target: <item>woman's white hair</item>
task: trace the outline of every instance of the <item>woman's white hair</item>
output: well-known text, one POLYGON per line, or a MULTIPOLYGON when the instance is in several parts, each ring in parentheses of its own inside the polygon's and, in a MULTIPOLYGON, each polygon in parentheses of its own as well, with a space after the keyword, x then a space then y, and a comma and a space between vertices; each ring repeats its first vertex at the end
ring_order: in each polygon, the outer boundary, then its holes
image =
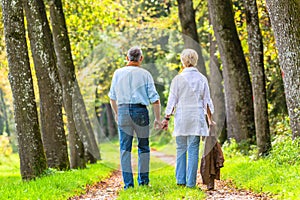
POLYGON ((127 58, 128 56, 129 61, 137 61, 135 62, 139 61, 142 55, 142 51, 140 47, 136 46, 135 46, 131 48, 130 48, 127 53, 127 58))
POLYGON ((198 59, 198 55, 196 51, 192 49, 184 49, 181 54, 180 57, 182 63, 185 67, 196 66, 197 64, 198 59))

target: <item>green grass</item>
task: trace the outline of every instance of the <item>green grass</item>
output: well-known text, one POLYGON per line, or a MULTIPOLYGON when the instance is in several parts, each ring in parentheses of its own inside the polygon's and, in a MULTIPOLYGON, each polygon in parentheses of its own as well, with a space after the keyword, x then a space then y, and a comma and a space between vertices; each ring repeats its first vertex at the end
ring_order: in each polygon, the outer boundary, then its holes
POLYGON ((205 195, 202 191, 196 188, 191 189, 177 186, 176 183, 174 167, 168 165, 160 161, 159 159, 151 157, 151 163, 150 168, 151 166, 150 177, 150 187, 144 186, 137 186, 136 177, 135 178, 135 183, 136 187, 125 190, 120 191, 118 199, 126 200, 128 199, 132 200, 137 199, 161 199, 165 200, 172 199, 204 199, 205 195))
POLYGON ((66 199, 69 197, 84 193, 86 185, 95 183, 108 177, 112 171, 118 168, 118 149, 115 149, 114 145, 110 144, 104 144, 102 147, 105 154, 103 152, 103 161, 101 161, 96 164, 88 165, 87 169, 81 170, 72 170, 64 172, 61 172, 53 170, 47 170, 51 175, 41 177, 33 181, 23 182, 20 177, 18 155, 12 155, 9 157, 0 157, 0 200, 15 199, 53 199, 66 199))
POLYGON ((243 188, 250 189, 257 193, 261 192, 273 194, 275 199, 293 200, 300 199, 300 165, 298 164, 293 165, 283 164, 279 165, 273 162, 268 159, 260 159, 256 161, 252 161, 249 157, 243 156, 239 155, 241 156, 225 157, 225 167, 221 169, 221 178, 233 180, 234 184, 239 188, 243 188))
MULTIPOLYGON (((87 169, 81 170, 72 170, 64 172, 55 171, 51 169, 47 171, 48 175, 37 179, 33 181, 23 182, 21 179, 19 169, 19 160, 18 155, 14 154, 8 157, 0 157, 0 200, 15 199, 21 200, 24 199, 51 199, 55 200, 66 199, 70 197, 78 195, 85 192, 85 186, 88 184, 93 184, 108 177, 114 169, 118 169, 119 163, 119 147, 117 142, 111 142, 109 143, 101 144, 101 155, 103 160, 96 164, 88 165, 87 169)), ((191 189, 179 187, 176 184, 174 167, 168 165, 160 160, 161 159, 151 157, 150 176, 150 181, 151 187, 138 187, 136 182, 137 187, 125 191, 121 190, 119 199, 202 199, 206 195, 198 189, 191 189)), ((133 150, 134 162, 137 162, 137 148, 135 143, 133 150)))

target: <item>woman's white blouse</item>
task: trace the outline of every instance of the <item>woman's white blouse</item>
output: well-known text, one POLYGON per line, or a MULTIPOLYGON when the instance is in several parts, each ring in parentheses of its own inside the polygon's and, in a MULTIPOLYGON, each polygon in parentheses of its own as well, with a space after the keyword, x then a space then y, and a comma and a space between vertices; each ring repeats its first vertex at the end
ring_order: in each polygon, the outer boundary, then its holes
POLYGON ((211 112, 213 113, 214 107, 210 97, 210 93, 207 78, 203 75, 194 67, 190 67, 188 68, 184 68, 183 71, 172 80, 167 106, 165 112, 166 115, 170 115, 174 111, 174 130, 173 135, 178 136, 197 135, 208 136, 208 128, 205 116, 207 112, 207 106, 209 106, 211 112))

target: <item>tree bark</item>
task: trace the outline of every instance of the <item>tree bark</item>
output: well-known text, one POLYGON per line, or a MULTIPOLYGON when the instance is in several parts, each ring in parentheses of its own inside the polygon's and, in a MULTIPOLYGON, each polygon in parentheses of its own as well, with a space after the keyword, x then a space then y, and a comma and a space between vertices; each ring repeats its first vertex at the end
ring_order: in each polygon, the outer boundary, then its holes
POLYGON ((293 0, 266 0, 267 6, 269 13, 275 37, 276 45, 278 50, 279 56, 279 60, 283 76, 286 100, 290 119, 290 124, 292 131, 293 135, 293 139, 300 136, 300 53, 299 49, 300 45, 300 2, 293 0))
POLYGON ((3 92, 1 88, 0 89, 0 135, 3 135, 4 129, 4 119, 5 121, 4 112, 4 101, 2 101, 2 94, 3 92))
POLYGON ((100 138, 101 139, 105 138, 109 136, 109 132, 107 126, 108 128, 107 121, 107 115, 106 111, 105 104, 102 104, 101 106, 101 110, 98 120, 99 118, 99 125, 101 129, 102 134, 100 138))
POLYGON ((64 107, 66 112, 67 118, 67 123, 69 134, 69 144, 71 163, 71 168, 85 168, 84 148, 83 143, 76 128, 73 114, 73 103, 74 87, 74 83, 76 79, 75 71, 75 67, 73 63, 69 38, 62 6, 62 2, 59 0, 49 0, 50 10, 50 15, 52 28, 53 32, 55 52, 57 57, 57 65, 62 86, 64 107))
POLYGON ((264 64, 264 60, 263 43, 261 31, 259 25, 258 10, 256 0, 243 0, 246 16, 248 36, 248 41, 250 56, 250 63, 252 79, 252 85, 254 106, 256 138, 258 149, 259 155, 267 155, 271 148, 271 141, 269 125, 268 114, 268 109, 266 95, 266 88, 264 64))
POLYGON ((56 168, 61 170, 69 168, 69 163, 66 139, 62 117, 62 107, 61 88, 57 71, 55 54, 53 45, 52 36, 46 15, 45 6, 42 0, 30 0, 26 1, 24 0, 23 4, 26 14, 29 38, 38 82, 40 101, 40 108, 43 142, 46 154, 48 166, 52 168, 56 168))
POLYGON ((212 37, 211 34, 209 38, 210 40, 210 63, 209 65, 210 69, 209 82, 211 90, 211 96, 214 105, 215 111, 213 114, 213 118, 216 123, 216 131, 221 144, 222 144, 226 141, 227 137, 225 119, 226 114, 225 105, 224 91, 222 72, 220 69, 221 66, 219 61, 217 57, 216 56, 217 48, 217 44, 215 40, 214 41, 212 37))
POLYGON ((18 138, 21 176, 23 180, 30 180, 42 174, 47 167, 46 158, 44 152, 39 126, 32 78, 29 61, 27 44, 26 41, 22 3, 20 0, 2 0, 2 6, 6 47, 9 69, 9 79, 12 89, 13 97, 16 132, 18 138))
POLYGON ((199 41, 195 19, 195 11, 193 7, 193 1, 191 0, 177 0, 178 6, 179 17, 181 25, 182 30, 182 34, 184 42, 184 47, 194 49, 198 54, 198 60, 197 67, 200 72, 205 76, 207 76, 204 59, 202 54, 202 50, 199 41))
POLYGON ((223 66, 223 73, 225 93, 226 116, 227 126, 227 133, 229 138, 235 138, 238 142, 244 140, 249 140, 253 142, 255 134, 254 119, 252 96, 252 90, 248 70, 240 40, 239 39, 234 21, 233 9, 231 0, 209 0, 208 3, 209 7, 210 19, 211 19, 220 53, 223 66))
POLYGON ((6 136, 10 136, 10 132, 8 120, 7 109, 4 98, 3 91, 0 87, 0 135, 3 135, 3 131, 4 132, 8 135, 6 136))
POLYGON ((4 98, 3 93, 2 89, 1 91, 0 89, 0 96, 1 100, 0 101, 3 103, 2 108, 3 115, 4 121, 3 123, 5 123, 5 132, 7 133, 7 137, 8 136, 12 135, 10 133, 9 125, 9 121, 7 113, 7 109, 4 98))
POLYGON ((108 127, 109 137, 110 139, 116 136, 117 134, 117 130, 115 124, 115 122, 113 114, 112 108, 110 104, 111 103, 106 103, 105 105, 106 109, 107 121, 108 127))
POLYGON ((73 106, 74 119, 76 126, 77 130, 79 131, 79 135, 84 144, 85 149, 87 154, 85 155, 89 155, 89 158, 92 158, 91 163, 93 163, 97 160, 101 160, 101 156, 97 144, 95 136, 91 122, 82 96, 79 85, 77 81, 75 81, 74 85, 73 106), (92 154, 93 158, 91 156, 92 154))

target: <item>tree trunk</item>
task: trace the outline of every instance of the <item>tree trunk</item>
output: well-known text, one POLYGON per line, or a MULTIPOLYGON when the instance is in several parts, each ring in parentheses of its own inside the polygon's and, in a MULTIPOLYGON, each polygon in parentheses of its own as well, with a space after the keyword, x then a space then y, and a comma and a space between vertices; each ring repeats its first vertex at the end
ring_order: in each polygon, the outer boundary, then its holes
POLYGON ((105 138, 106 127, 104 125, 104 106, 100 101, 100 96, 98 90, 99 92, 99 86, 97 86, 95 92, 95 114, 97 118, 97 129, 98 127, 96 134, 97 143, 99 144, 101 140, 105 138))
POLYGON ((268 109, 266 95, 266 87, 264 65, 264 61, 263 44, 261 31, 259 25, 258 10, 256 0, 243 0, 245 10, 246 14, 247 25, 248 37, 248 41, 250 56, 250 63, 252 78, 252 85, 254 106, 255 122, 256 138, 258 149, 258 153, 261 155, 267 155, 271 148, 271 141, 269 125, 268 116, 268 109))
POLYGON ((227 137, 225 119, 226 113, 225 106, 225 102, 223 88, 224 88, 222 83, 223 81, 222 72, 220 69, 220 63, 217 57, 216 56, 217 48, 217 44, 215 40, 213 40, 211 34, 210 36, 210 65, 209 63, 210 71, 209 82, 211 90, 211 96, 214 105, 215 111, 213 114, 213 118, 216 123, 216 129, 218 136, 218 138, 222 144, 226 141, 227 137))
POLYGON ((42 130, 43 142, 46 154, 48 166, 52 168, 56 168, 61 170, 69 168, 69 163, 66 139, 62 117, 62 108, 61 87, 60 85, 57 71, 55 54, 53 45, 52 36, 48 22, 43 1, 41 0, 31 0, 22 2, 25 10, 30 41, 31 48, 38 82, 40 101, 40 109, 42 130))
POLYGON ((2 6, 5 38, 9 69, 9 79, 12 89, 13 97, 16 132, 18 139, 21 175, 23 180, 30 180, 42 174, 47 167, 46 158, 44 152, 39 126, 32 78, 29 61, 27 44, 25 35, 24 18, 22 4, 20 0, 2 0, 2 6))
POLYGON ((93 157, 90 163, 94 163, 95 160, 101 160, 101 158, 98 146, 96 140, 92 125, 89 118, 84 101, 84 100, 81 93, 80 88, 77 81, 75 81, 74 85, 73 106, 74 120, 80 137, 84 144, 85 149, 87 154, 91 159, 91 154, 93 157))
POLYGON ((204 59, 202 53, 201 47, 199 43, 199 41, 195 19, 195 11, 193 7, 193 1, 191 0, 177 0, 178 6, 179 17, 181 25, 184 43, 184 47, 194 49, 198 54, 198 60, 197 67, 200 72, 204 75, 207 76, 204 59))
POLYGON ((72 57, 70 44, 64 15, 61 0, 49 0, 50 10, 50 15, 52 28, 53 32, 55 52, 57 57, 57 65, 62 85, 63 97, 64 106, 67 117, 67 125, 69 133, 69 144, 71 163, 71 168, 85 168, 84 148, 83 143, 80 138, 79 134, 76 128, 73 113, 73 106, 74 84, 76 78, 75 69, 72 57))
POLYGON ((3 92, 4 91, 0 90, 0 96, 1 100, 0 100, 3 104, 2 107, 2 112, 4 120, 3 123, 5 123, 5 132, 7 133, 7 137, 8 136, 12 135, 10 133, 9 124, 7 112, 7 108, 5 102, 3 94, 3 92))
POLYGON ((115 124, 115 122, 113 114, 112 108, 110 104, 111 103, 106 103, 105 105, 106 109, 107 121, 108 126, 109 136, 110 139, 116 136, 117 134, 117 130, 115 124))
POLYGON ((209 7, 210 19, 211 19, 220 53, 223 66, 223 73, 225 93, 226 116, 227 126, 227 133, 229 138, 235 138, 238 142, 244 140, 250 139, 253 142, 255 134, 253 105, 252 98, 252 92, 249 74, 247 67, 240 40, 239 39, 234 21, 234 15, 231 0, 209 0, 208 3, 209 7))
POLYGON ((290 124, 292 131, 293 135, 293 139, 300 136, 300 53, 299 49, 300 45, 300 2, 293 0, 266 0, 271 22, 274 32, 277 49, 278 49, 280 66, 284 76, 283 76, 286 100, 290 119, 290 124))
POLYGON ((1 88, 0 89, 0 135, 3 135, 4 129, 4 123, 5 119, 4 114, 4 101, 2 101, 2 97, 1 99, 3 92, 1 88))
MULTIPOLYGON (((107 122, 107 114, 105 106, 105 104, 102 104, 101 107, 101 111, 99 117, 99 125, 101 129, 102 134, 103 132, 102 137, 106 138, 107 137, 109 137, 109 134, 107 122)), ((102 139, 104 138, 100 138, 102 139)))

